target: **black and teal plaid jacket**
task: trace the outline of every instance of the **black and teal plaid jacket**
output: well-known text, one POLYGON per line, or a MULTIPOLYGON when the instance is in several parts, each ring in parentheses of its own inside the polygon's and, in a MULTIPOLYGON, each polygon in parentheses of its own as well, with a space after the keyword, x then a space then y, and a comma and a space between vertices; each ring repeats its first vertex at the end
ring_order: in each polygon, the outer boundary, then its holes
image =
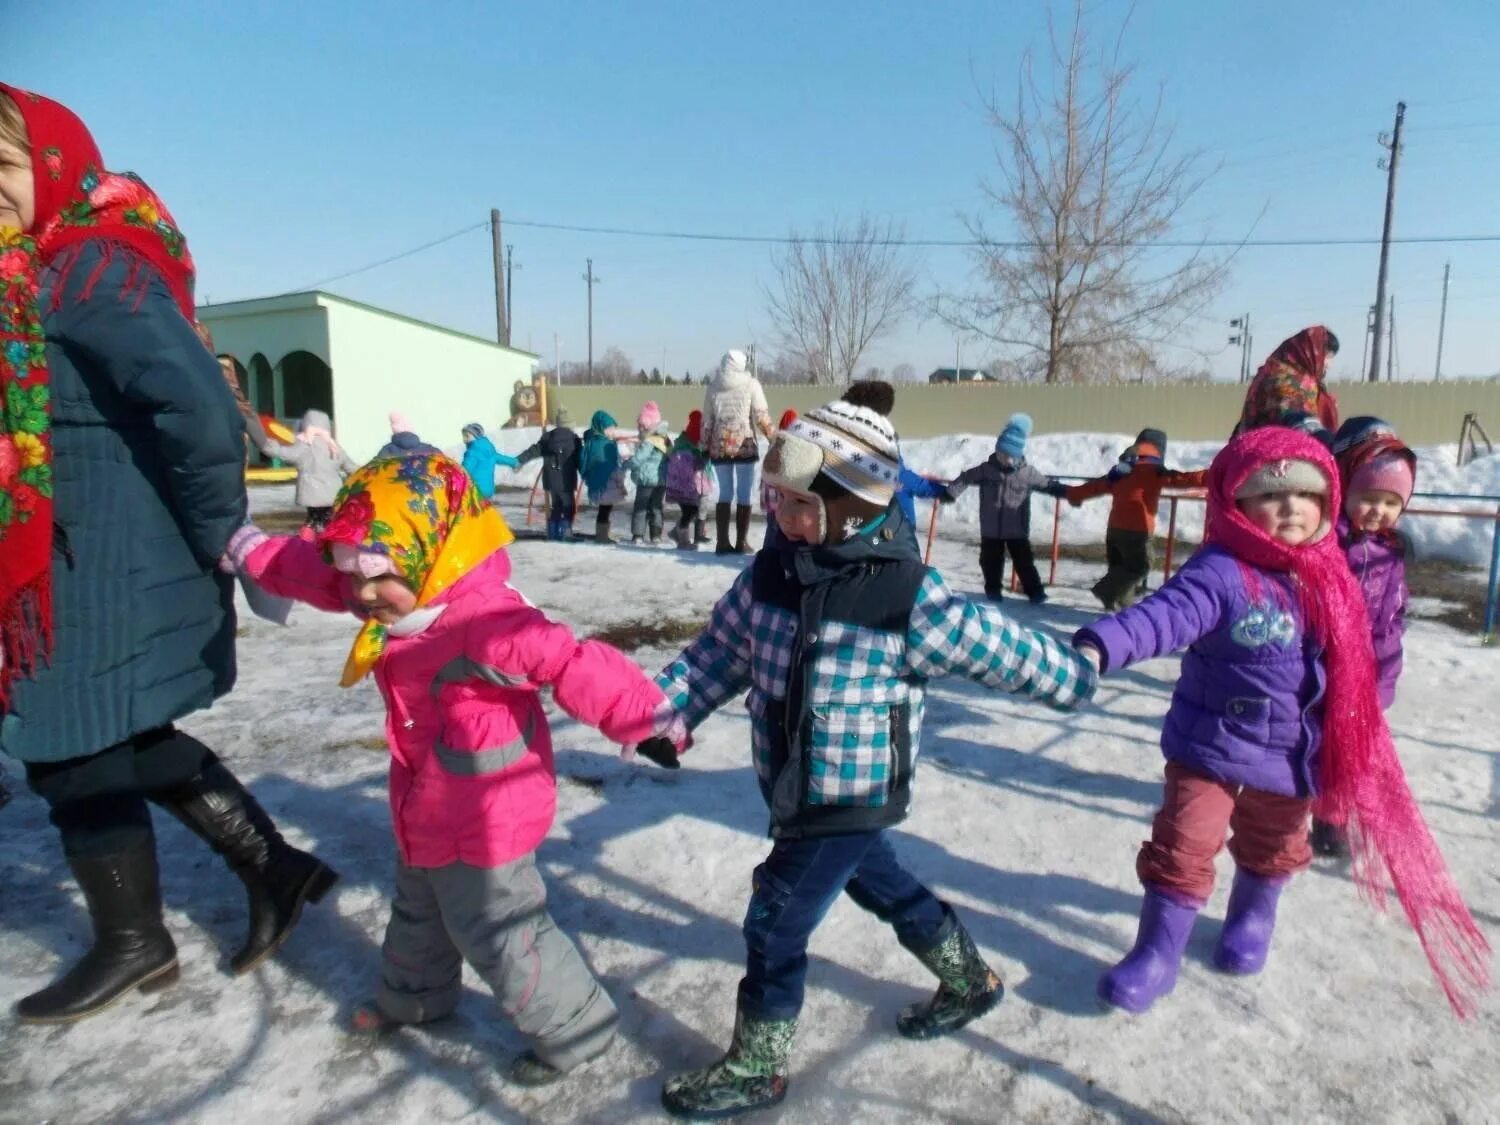
POLYGON ((906 816, 919 744, 926 680, 955 673, 996 688, 1030 695, 1063 710, 1090 699, 1097 681, 1091 665, 1049 635, 1017 625, 995 608, 953 593, 937 572, 923 565, 894 505, 878 531, 833 547, 764 549, 717 604, 705 632, 657 676, 657 682, 690 729, 747 687, 756 771, 772 815, 771 835, 791 837, 837 834, 890 826, 906 816))

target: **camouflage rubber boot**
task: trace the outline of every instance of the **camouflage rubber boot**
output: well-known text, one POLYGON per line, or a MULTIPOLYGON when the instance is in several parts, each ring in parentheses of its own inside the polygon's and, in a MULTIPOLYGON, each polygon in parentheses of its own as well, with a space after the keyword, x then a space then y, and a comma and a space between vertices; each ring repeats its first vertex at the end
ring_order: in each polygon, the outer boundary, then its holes
POLYGON ((723 1059, 711 1066, 672 1078, 663 1087, 662 1104, 671 1116, 693 1120, 717 1120, 777 1105, 785 1097, 788 1081, 788 1061, 797 1026, 797 1020, 759 1020, 740 1012, 737 1018, 732 1044, 723 1059))
POLYGON ((958 1030, 996 1006, 1004 995, 1004 988, 1000 978, 982 958, 965 928, 955 921, 951 932, 934 947, 918 955, 918 959, 938 977, 941 986, 929 1001, 908 1007, 897 1019, 898 1032, 907 1038, 924 1039, 946 1035, 958 1030))

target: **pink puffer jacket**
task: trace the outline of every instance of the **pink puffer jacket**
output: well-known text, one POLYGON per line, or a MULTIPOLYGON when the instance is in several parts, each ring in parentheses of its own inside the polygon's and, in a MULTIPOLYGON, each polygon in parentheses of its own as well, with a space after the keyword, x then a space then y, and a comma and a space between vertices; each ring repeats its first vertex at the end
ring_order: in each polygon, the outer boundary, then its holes
MULTIPOLYGON (((555 703, 575 719, 600 729, 612 742, 633 743, 649 737, 663 695, 650 678, 618 650, 598 641, 577 641, 567 626, 551 621, 509 584, 508 554, 498 550, 433 603, 445 608, 424 632, 405 637, 390 636, 373 673, 387 707, 386 739, 392 756, 389 784, 393 826, 404 863, 414 867, 436 867, 458 862, 481 867, 501 866, 535 850, 550 829, 555 813, 555 779, 550 732, 540 697, 541 687, 551 686, 555 703)), ((360 613, 347 578, 325 563, 317 547, 295 537, 272 537, 249 553, 244 570, 267 590, 330 611, 360 613)))

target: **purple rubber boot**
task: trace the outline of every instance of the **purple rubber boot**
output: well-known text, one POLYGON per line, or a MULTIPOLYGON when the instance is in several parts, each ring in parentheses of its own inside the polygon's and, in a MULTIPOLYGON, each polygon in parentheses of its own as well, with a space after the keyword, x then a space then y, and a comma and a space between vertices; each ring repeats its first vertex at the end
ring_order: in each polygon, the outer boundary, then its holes
POLYGON ((1195 919, 1203 903, 1186 896, 1148 885, 1143 904, 1136 942, 1130 953, 1100 980, 1097 994, 1105 1004, 1136 1014, 1146 1012, 1159 997, 1170 992, 1175 985, 1181 960, 1195 919))
POLYGON ((1288 877, 1262 877, 1237 866, 1222 932, 1214 954, 1214 963, 1223 972, 1241 975, 1252 975, 1260 972, 1265 964, 1275 924, 1278 901, 1288 877))

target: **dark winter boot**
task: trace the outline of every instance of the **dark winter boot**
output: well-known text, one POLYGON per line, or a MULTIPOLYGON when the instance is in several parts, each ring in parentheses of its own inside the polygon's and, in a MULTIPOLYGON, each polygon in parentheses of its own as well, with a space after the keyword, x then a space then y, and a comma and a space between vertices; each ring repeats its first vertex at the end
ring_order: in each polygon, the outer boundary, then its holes
POLYGON ((611 544, 615 541, 610 534, 609 516, 601 516, 596 517, 596 525, 594 539, 596 543, 603 544, 611 544))
POLYGON ((266 813, 227 768, 213 757, 196 777, 182 785, 152 797, 223 857, 248 890, 249 931, 243 947, 231 958, 230 967, 235 974, 247 973, 276 951, 296 925, 306 902, 319 902, 338 879, 337 873, 313 856, 287 845, 266 813))
POLYGON ((700 544, 705 544, 711 541, 706 528, 706 519, 700 518, 694 521, 694 537, 693 542, 700 544))
POLYGON ((941 981, 938 990, 930 1000, 909 1007, 898 1017, 897 1028, 901 1035, 915 1039, 927 1039, 949 1034, 958 1030, 995 1007, 1004 996, 1004 988, 1000 978, 982 958, 966 929, 950 914, 952 926, 947 935, 927 951, 917 954, 918 959, 941 981))
POLYGON ((1347 839, 1341 829, 1327 822, 1314 818, 1309 836, 1309 843, 1314 852, 1319 855, 1332 858, 1347 858, 1349 854, 1347 839))
POLYGON ((1241 975, 1252 975, 1261 971, 1265 963, 1274 929, 1278 901, 1288 877, 1267 878, 1237 867, 1222 932, 1214 954, 1214 964, 1224 972, 1241 975))
POLYGON ((731 505, 726 502, 718 502, 715 507, 715 516, 717 536, 715 554, 724 555, 734 553, 734 548, 730 541, 729 534, 731 510, 731 505))
POLYGON ((742 554, 751 554, 755 552, 748 546, 748 535, 752 511, 749 505, 738 505, 735 512, 736 534, 735 553, 742 554))
POLYGON ((154 840, 148 839, 131 849, 103 856, 69 859, 69 865, 82 891, 95 933, 94 947, 54 984, 21 1000, 14 1009, 19 1020, 26 1023, 62 1023, 77 1020, 101 1011, 134 989, 153 993, 176 982, 179 971, 174 944, 163 923, 154 840))
POLYGON ((1143 903, 1136 942, 1130 953, 1101 979, 1097 992, 1104 1003, 1137 1014, 1144 1012, 1160 997, 1169 993, 1175 986, 1181 960, 1195 919, 1202 905, 1182 896, 1174 896, 1155 888, 1148 888, 1143 903))
POLYGON ((788 1082, 788 1062, 797 1027, 797 1020, 758 1020, 741 1011, 737 1015, 733 1039, 729 1050, 720 1061, 708 1067, 677 1076, 666 1083, 662 1093, 662 1104, 671 1116, 693 1120, 718 1120, 777 1105, 785 1098, 788 1082))

